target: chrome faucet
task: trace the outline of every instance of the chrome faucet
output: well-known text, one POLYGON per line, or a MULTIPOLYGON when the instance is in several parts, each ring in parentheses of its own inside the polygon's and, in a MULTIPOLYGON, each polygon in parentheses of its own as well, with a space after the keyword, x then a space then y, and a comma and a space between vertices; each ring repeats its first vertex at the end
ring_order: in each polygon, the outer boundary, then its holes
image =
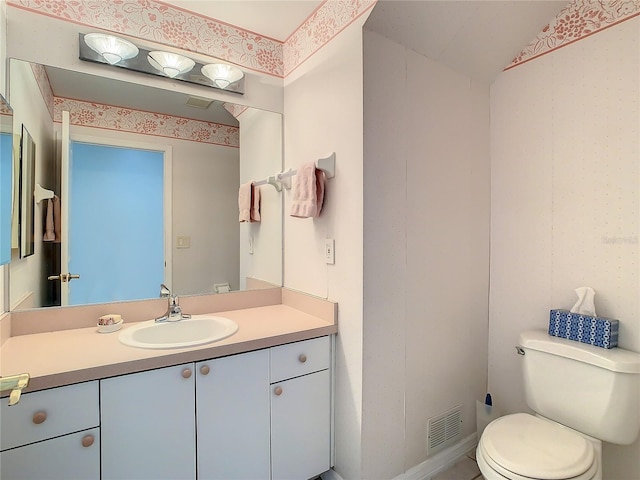
POLYGON ((165 285, 161 283, 160 296, 161 298, 168 297, 168 308, 166 313, 162 316, 155 319, 155 323, 166 322, 173 322, 185 319, 191 318, 191 314, 182 314, 182 308, 178 302, 178 296, 172 294, 169 288, 165 285))

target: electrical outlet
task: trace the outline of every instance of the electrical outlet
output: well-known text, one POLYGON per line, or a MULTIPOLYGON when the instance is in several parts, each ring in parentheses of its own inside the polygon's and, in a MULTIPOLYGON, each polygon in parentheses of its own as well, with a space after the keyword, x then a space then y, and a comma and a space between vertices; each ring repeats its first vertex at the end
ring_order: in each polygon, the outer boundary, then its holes
POLYGON ((325 239, 325 260, 326 264, 334 265, 335 263, 335 240, 333 239, 325 239))
POLYGON ((186 249, 190 248, 190 236, 178 236, 177 239, 177 243, 176 248, 181 249, 186 249))
POLYGON ((248 253, 251 255, 255 254, 254 253, 254 240, 253 236, 250 236, 249 239, 248 253))

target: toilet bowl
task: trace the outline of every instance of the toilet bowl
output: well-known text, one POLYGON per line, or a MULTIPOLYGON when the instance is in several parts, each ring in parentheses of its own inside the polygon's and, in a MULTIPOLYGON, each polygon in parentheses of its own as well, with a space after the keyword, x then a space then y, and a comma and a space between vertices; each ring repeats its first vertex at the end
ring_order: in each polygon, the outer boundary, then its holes
POLYGON ((601 480, 601 442, 547 419, 523 413, 518 413, 496 419, 486 427, 477 448, 476 457, 481 472, 486 480, 601 480))

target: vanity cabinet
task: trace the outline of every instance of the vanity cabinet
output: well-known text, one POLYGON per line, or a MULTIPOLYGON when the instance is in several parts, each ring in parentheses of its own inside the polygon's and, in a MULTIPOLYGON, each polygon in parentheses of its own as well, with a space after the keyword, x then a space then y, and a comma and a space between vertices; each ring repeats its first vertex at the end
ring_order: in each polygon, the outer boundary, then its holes
POLYGON ((331 382, 330 369, 331 348, 329 336, 318 338, 271 348, 270 378, 271 384, 271 480, 308 479, 314 477, 330 469, 331 465, 331 382))
POLYGON ((102 472, 104 480, 156 479, 179 480, 197 478, 204 480, 263 480, 269 478, 269 362, 268 349, 253 352, 134 374, 103 380, 101 388, 102 420, 102 472))
POLYGON ((98 381, 84 383, 37 392, 23 394, 18 404, 9 407, 4 398, 0 408, 0 478, 15 480, 28 479, 66 480, 70 479, 87 480, 100 478, 100 442, 98 381))
POLYGON ((193 364, 186 364, 101 380, 102 480, 122 479, 185 480, 196 478, 195 443, 195 381, 193 364))
POLYGON ((269 350, 259 350, 252 352, 201 362, 196 365, 197 458, 198 476, 199 480, 264 480, 269 478, 270 456, 269 377, 269 350))

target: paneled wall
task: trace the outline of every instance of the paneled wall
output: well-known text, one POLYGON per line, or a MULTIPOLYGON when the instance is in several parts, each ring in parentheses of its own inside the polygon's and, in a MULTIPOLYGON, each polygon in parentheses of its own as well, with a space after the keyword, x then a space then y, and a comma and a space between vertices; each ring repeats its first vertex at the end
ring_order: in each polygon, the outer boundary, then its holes
POLYGON ((462 409, 462 438, 475 432, 475 401, 484 399, 486 379, 489 267, 489 86, 480 84, 383 37, 365 29, 364 36, 364 289, 363 478, 393 478, 426 460, 427 420, 460 405, 462 409))
MULTIPOLYGON (((635 18, 503 73, 493 85, 491 91, 491 280, 489 346, 489 388, 497 405, 509 412, 525 409, 518 358, 513 351, 520 331, 530 328, 546 328, 550 308, 570 308, 577 298, 573 290, 580 286, 591 286, 596 290, 596 313, 621 320, 620 347, 640 351, 639 243, 640 115, 640 19, 635 18)), ((640 478, 640 441, 631 447, 604 446, 604 478, 617 479, 640 478)))

